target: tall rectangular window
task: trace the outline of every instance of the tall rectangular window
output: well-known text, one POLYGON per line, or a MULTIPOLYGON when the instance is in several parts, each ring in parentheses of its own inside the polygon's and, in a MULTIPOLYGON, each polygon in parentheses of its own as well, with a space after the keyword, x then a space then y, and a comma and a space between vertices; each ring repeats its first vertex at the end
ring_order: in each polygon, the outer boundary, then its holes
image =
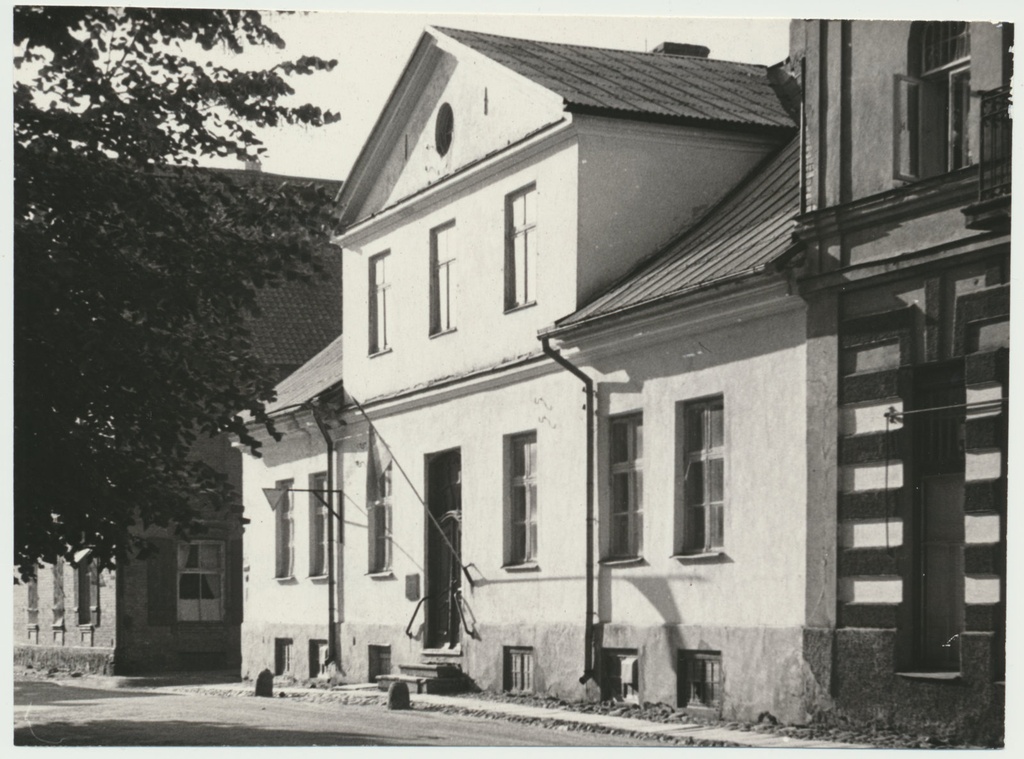
POLYGON ((683 418, 685 441, 683 457, 683 543, 681 547, 683 552, 696 553, 718 549, 724 545, 724 404, 721 396, 709 399, 685 404, 683 418))
POLYGON ((643 510, 642 485, 643 435, 643 422, 641 413, 613 419, 611 423, 611 493, 609 558, 630 558, 642 556, 643 510))
POLYGON ((455 329, 455 319, 457 282, 456 277, 455 225, 454 220, 431 231, 430 270, 430 283, 431 287, 430 298, 430 335, 437 334, 455 329))
POLYGON ((506 205, 505 306, 506 310, 536 302, 537 271, 536 186, 531 185, 506 197, 506 205))
POLYGON ((276 565, 275 576, 279 578, 285 578, 293 576, 294 532, 292 505, 292 492, 293 480, 283 480, 277 482, 275 486, 278 490, 284 491, 275 510, 275 535, 276 565))
POLYGON ((368 507, 369 527, 369 573, 385 572, 391 569, 392 524, 392 465, 390 461, 377 477, 368 507))
POLYGON ((521 564, 537 559, 537 445, 536 432, 514 436, 510 440, 511 466, 507 480, 508 484, 510 509, 509 522, 510 538, 508 564, 521 564))
POLYGON ((53 582, 52 623, 53 628, 63 628, 65 625, 65 611, 64 572, 65 562, 63 558, 57 558, 51 568, 53 582))
POLYGON ((224 563, 224 543, 217 541, 197 541, 178 543, 178 590, 177 617, 179 621, 196 622, 218 622, 223 620, 224 563))
POLYGON ((76 569, 75 576, 78 624, 99 626, 99 572, 94 562, 90 560, 84 560, 76 569))
POLYGON ((896 74, 894 94, 894 177, 908 182, 969 166, 973 163, 970 140, 971 66, 969 24, 961 21, 933 21, 913 23, 909 43, 908 74, 896 74))
POLYGON ((27 618, 27 624, 31 626, 38 626, 39 622, 39 609, 38 586, 37 576, 34 573, 33 576, 26 581, 26 586, 27 600, 26 604, 27 618))
POLYGON ((310 476, 309 487, 309 550, 309 576, 314 577, 321 577, 327 575, 327 526, 328 512, 326 504, 327 498, 327 478, 326 473, 317 473, 310 476))
POLYGON ((390 307, 389 296, 390 284, 387 271, 387 262, 390 256, 390 252, 385 252, 371 258, 369 262, 369 353, 373 354, 389 349, 389 329, 390 307))

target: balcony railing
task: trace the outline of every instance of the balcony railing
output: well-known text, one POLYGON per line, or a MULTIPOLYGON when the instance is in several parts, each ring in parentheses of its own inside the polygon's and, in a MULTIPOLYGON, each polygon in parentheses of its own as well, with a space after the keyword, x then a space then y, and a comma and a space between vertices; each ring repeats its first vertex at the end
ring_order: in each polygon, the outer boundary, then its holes
POLYGON ((980 202, 1010 195, 1012 174, 1012 120, 1010 114, 1011 99, 1009 86, 982 93, 981 108, 981 129, 980 202))

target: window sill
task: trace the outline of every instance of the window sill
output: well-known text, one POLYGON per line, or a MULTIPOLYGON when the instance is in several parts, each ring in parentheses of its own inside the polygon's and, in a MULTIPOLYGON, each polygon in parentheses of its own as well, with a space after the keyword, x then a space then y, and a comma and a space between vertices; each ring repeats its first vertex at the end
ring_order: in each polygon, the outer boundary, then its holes
POLYGON ((713 562, 722 559, 724 555, 724 551, 720 550, 712 550, 714 551, 686 552, 672 555, 671 558, 683 564, 692 563, 713 562))
POLYGON ((371 352, 368 354, 368 358, 374 358, 388 354, 392 352, 392 348, 388 347, 387 348, 375 352, 371 352))
POLYGON ((899 677, 910 680, 951 682, 960 682, 962 677, 960 672, 945 672, 938 671, 934 672, 898 672, 894 674, 899 677))
POLYGON ((504 313, 508 314, 516 312, 527 309, 531 307, 536 306, 537 302, 535 301, 530 301, 525 303, 511 306, 505 308, 504 313))
POLYGON ((538 563, 534 561, 530 561, 528 562, 502 565, 501 569, 507 572, 525 572, 540 571, 540 567, 538 563))
POLYGON ((600 560, 598 563, 603 566, 614 567, 640 565, 646 563, 643 557, 614 557, 600 560))
POLYGON ((433 339, 442 337, 457 332, 457 328, 453 327, 446 330, 442 330, 437 332, 434 332, 429 335, 429 339, 433 339))
POLYGON ((365 576, 371 579, 394 579, 395 575, 391 569, 382 570, 380 571, 368 572, 363 576, 365 576))
POLYGON ((277 576, 273 579, 280 584, 294 584, 298 581, 296 579, 292 574, 287 576, 277 576))

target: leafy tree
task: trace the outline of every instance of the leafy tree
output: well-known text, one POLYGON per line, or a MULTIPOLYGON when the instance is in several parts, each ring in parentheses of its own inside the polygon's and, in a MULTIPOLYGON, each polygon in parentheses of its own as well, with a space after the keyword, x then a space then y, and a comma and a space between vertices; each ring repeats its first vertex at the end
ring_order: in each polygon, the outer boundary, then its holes
POLYGON ((290 105, 288 76, 330 70, 336 63, 309 56, 253 72, 203 60, 211 50, 222 60, 255 46, 285 46, 259 13, 249 11, 15 6, 14 13, 15 302, 14 307, 14 559, 24 575, 38 562, 72 557, 85 546, 103 567, 140 545, 137 528, 152 524, 196 528, 197 507, 224 508, 232 494, 224 477, 190 454, 197 437, 232 432, 255 450, 240 413, 270 424, 263 410, 276 381, 254 350, 245 319, 256 312, 256 290, 323 273, 320 261, 330 223, 330 199, 322 183, 287 182, 267 176, 239 184, 238 173, 194 168, 205 155, 250 158, 263 151, 254 128, 289 124, 319 126, 339 118, 312 105, 290 105))

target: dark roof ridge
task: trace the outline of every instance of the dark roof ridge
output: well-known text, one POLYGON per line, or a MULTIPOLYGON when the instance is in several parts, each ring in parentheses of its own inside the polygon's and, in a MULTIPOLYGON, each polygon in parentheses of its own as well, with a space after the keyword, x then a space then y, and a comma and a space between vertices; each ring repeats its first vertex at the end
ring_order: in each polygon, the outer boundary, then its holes
POLYGON ((431 26, 436 30, 451 36, 452 31, 458 34, 468 34, 492 37, 513 41, 555 45, 562 47, 577 48, 610 52, 619 52, 634 55, 652 56, 661 59, 680 59, 704 61, 754 67, 767 70, 770 65, 703 56, 689 56, 649 51, 630 50, 625 48, 609 47, 542 40, 525 37, 517 37, 473 30, 449 27, 431 26))

